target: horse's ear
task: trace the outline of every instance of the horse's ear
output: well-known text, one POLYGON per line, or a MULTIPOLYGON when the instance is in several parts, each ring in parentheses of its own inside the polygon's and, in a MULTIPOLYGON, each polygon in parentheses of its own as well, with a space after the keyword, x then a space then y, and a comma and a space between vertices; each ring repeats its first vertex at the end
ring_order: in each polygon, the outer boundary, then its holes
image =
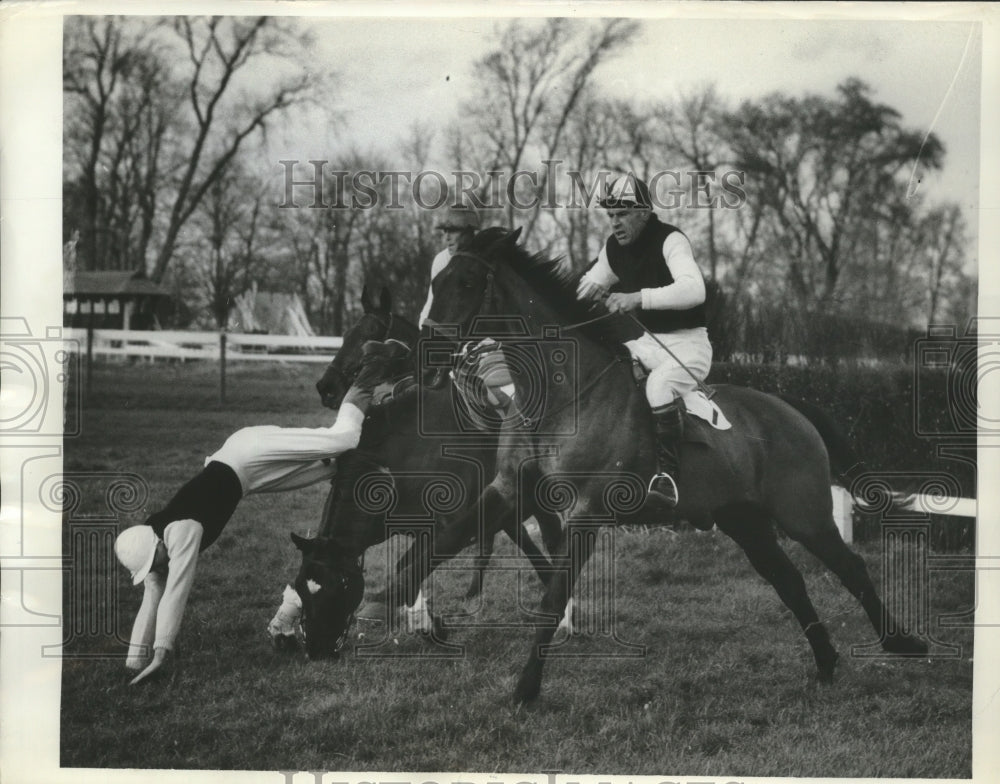
POLYGON ((315 540, 308 539, 300 536, 291 531, 290 535, 291 539, 297 548, 299 550, 304 554, 310 553, 314 548, 315 540))
POLYGON ((363 311, 366 314, 373 312, 375 309, 374 303, 372 301, 371 294, 366 283, 362 289, 361 300, 363 311))
POLYGON ((484 230, 483 235, 490 231, 489 242, 486 253, 496 252, 511 251, 516 250, 518 242, 522 232, 522 226, 516 229, 508 232, 498 228, 492 228, 484 230), (496 232, 499 236, 492 233, 496 232))
POLYGON ((383 286, 380 293, 379 304, 379 313, 388 314, 391 312, 392 300, 390 291, 388 287, 383 286))

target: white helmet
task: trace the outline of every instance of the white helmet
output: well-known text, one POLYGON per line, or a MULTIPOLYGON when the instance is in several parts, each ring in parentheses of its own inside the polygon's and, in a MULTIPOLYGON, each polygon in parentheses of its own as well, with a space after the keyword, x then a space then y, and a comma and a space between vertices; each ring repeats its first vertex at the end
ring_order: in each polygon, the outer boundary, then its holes
POLYGON ((633 173, 630 172, 615 179, 609 184, 605 193, 599 200, 600 206, 606 209, 629 208, 639 208, 652 209, 652 204, 649 187, 646 182, 640 179, 633 173))
POLYGON ((148 574, 152 566, 156 554, 156 550, 159 540, 151 526, 145 525, 138 525, 125 529, 117 538, 115 544, 115 552, 122 565, 129 570, 133 581, 133 585, 138 585, 148 574))

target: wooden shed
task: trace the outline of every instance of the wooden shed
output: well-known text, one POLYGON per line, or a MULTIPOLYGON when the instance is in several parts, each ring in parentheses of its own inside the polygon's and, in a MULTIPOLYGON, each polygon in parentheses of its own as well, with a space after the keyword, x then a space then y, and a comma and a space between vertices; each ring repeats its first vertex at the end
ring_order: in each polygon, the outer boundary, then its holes
POLYGON ((168 291, 139 272, 119 271, 76 271, 64 273, 64 325, 70 327, 92 327, 96 329, 154 329, 157 325, 157 318, 169 304, 171 296, 168 291))

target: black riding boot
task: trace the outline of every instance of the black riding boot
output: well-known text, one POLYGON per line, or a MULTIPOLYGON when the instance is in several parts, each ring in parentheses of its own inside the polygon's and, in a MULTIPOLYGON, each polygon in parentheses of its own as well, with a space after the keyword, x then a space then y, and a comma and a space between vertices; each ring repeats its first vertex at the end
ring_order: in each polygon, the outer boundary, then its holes
POLYGON ((670 506, 676 506, 679 501, 678 483, 679 477, 679 454, 684 425, 685 407, 682 399, 678 397, 668 404, 653 409, 657 446, 658 472, 649 483, 648 494, 657 496, 670 506))

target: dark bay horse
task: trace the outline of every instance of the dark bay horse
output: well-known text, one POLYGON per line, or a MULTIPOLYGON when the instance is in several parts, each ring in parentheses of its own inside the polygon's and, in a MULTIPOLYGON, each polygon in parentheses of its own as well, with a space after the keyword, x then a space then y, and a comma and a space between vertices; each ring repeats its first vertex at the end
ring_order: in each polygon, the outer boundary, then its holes
MULTIPOLYGON (((456 402, 449 385, 418 395, 416 386, 369 410, 358 448, 340 456, 317 537, 312 540, 291 534, 304 559, 294 585, 302 600, 306 651, 312 659, 334 654, 343 643, 355 610, 363 598, 362 562, 365 551, 392 535, 387 523, 390 517, 439 523, 474 502, 494 473, 498 433, 483 433, 462 451, 455 448, 453 433, 456 402)), ((337 408, 360 368, 361 347, 366 340, 396 339, 415 347, 420 334, 417 326, 391 311, 391 296, 384 288, 376 304, 366 288, 362 297, 364 316, 345 334, 343 345, 316 386, 325 405, 337 408)), ((503 530, 522 550, 544 580, 548 578, 550 563, 522 526, 516 524, 503 530)), ((412 596, 409 616, 419 630, 437 634, 421 594, 412 596)), ((481 569, 492 553, 493 535, 480 540, 481 548, 476 564, 478 571, 466 596, 477 594, 481 587, 481 569)), ((545 543, 558 543, 558 519, 542 514, 539 522, 545 543)), ((418 538, 413 548, 427 547, 418 538)))
MULTIPOLYGON (((517 399, 543 402, 521 428, 502 434, 496 474, 476 504, 438 534, 433 558, 414 553, 400 572, 400 591, 405 599, 439 565, 467 543, 482 518, 487 532, 514 524, 522 517, 526 496, 556 483, 561 484, 562 552, 571 522, 596 516, 622 523, 668 521, 670 512, 644 508, 645 484, 656 468, 651 415, 643 394, 636 387, 620 343, 638 335, 633 323, 617 315, 586 327, 579 323, 595 319, 595 306, 576 302, 576 277, 558 262, 531 255, 516 244, 520 233, 491 228, 478 234, 471 247, 454 255, 447 268, 434 279, 433 324, 458 326, 460 337, 501 316, 517 316, 541 345, 535 374, 514 372, 517 399), (575 360, 557 362, 544 345, 556 339, 575 346, 575 360), (574 325, 580 329, 553 331, 553 325, 574 325)), ((778 544, 776 527, 820 559, 859 601, 887 652, 916 655, 927 652, 923 641, 902 632, 879 597, 862 559, 843 542, 832 517, 831 468, 824 440, 807 415, 781 399, 747 388, 717 385, 714 398, 733 425, 729 431, 718 431, 689 415, 679 478, 680 504, 672 515, 705 529, 714 524, 738 543, 758 572, 769 581, 799 622, 813 651, 820 680, 831 681, 838 656, 808 596, 802 575, 778 544)), ((588 552, 579 557, 561 556, 542 597, 542 611, 555 619, 563 615, 588 552)), ((539 628, 514 694, 519 701, 533 700, 540 691, 544 657, 555 631, 555 622, 539 628)), ((552 507, 552 497, 531 502, 552 507)))

